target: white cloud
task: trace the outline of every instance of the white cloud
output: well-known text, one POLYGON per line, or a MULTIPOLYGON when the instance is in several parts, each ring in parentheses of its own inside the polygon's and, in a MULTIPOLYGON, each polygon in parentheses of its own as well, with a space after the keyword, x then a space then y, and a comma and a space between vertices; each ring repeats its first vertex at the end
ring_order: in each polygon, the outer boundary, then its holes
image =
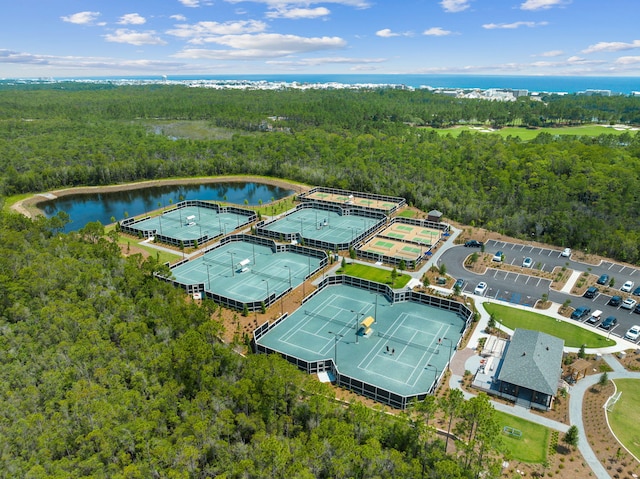
POLYGON ((375 34, 380 37, 387 38, 402 36, 409 37, 413 35, 413 33, 409 31, 405 32, 394 32, 387 28, 377 31, 375 34))
POLYGON ((596 44, 590 46, 586 49, 581 52, 584 53, 609 52, 613 52, 638 48, 640 48, 640 40, 635 40, 631 43, 619 42, 600 42, 596 44))
POLYGON ((401 34, 392 32, 390 29, 386 28, 378 31, 375 34, 380 37, 387 38, 398 36, 401 34))
MULTIPOLYGON (((370 2, 367 0, 225 0, 226 2, 234 4, 249 1, 264 4, 274 9, 281 9, 288 8, 292 6, 298 6, 308 8, 313 4, 324 3, 330 3, 360 8, 367 8, 371 6, 370 2)), ((180 0, 183 1, 198 1, 196 0, 180 0)))
POLYGON ((533 55, 535 56, 548 57, 555 57, 563 54, 565 53, 561 50, 550 50, 552 51, 543 52, 537 55, 533 55))
POLYGON ((167 43, 156 35, 156 31, 139 32, 126 29, 118 29, 113 33, 104 35, 105 39, 109 42, 132 44, 137 46, 144 45, 164 45, 167 43))
POLYGON ((198 44, 209 42, 214 38, 221 35, 238 35, 250 33, 259 33, 265 31, 267 26, 264 22, 253 20, 236 21, 221 23, 208 21, 200 22, 193 24, 181 24, 176 26, 176 28, 166 31, 167 34, 187 40, 191 43, 198 44))
POLYGON ((175 14, 177 15, 171 15, 169 18, 179 21, 185 21, 187 20, 186 16, 179 14, 175 14))
POLYGON ((619 57, 614 63, 622 65, 632 65, 640 63, 640 56, 622 56, 624 57, 619 57))
POLYGON ((520 21, 518 22, 497 24, 493 23, 487 24, 482 25, 483 28, 488 29, 516 29, 520 27, 529 27, 531 28, 540 26, 544 26, 548 25, 548 22, 543 22, 520 21))
POLYGON ((272 65, 291 66, 316 66, 330 64, 344 64, 365 65, 369 64, 382 63, 387 61, 387 59, 381 58, 360 58, 338 57, 320 57, 316 58, 308 58, 295 61, 270 60, 265 63, 272 65))
POLYGON ((121 17, 117 23, 125 25, 140 25, 146 23, 146 19, 138 14, 136 13, 129 13, 131 14, 126 14, 121 17))
POLYGON ((34 54, 0 49, 0 63, 11 64, 18 64, 39 65, 45 68, 53 67, 66 69, 85 70, 130 71, 140 71, 144 69, 150 69, 160 71, 181 71, 185 68, 185 63, 179 62, 155 61, 142 59, 138 60, 120 60, 108 58, 92 57, 58 56, 34 54))
POLYGON ((226 35, 212 38, 208 41, 230 48, 227 50, 185 49, 173 56, 180 58, 203 59, 248 59, 271 58, 286 56, 302 53, 342 48, 346 46, 346 42, 340 37, 320 37, 310 38, 293 35, 271 34, 264 34, 250 35, 226 35))
POLYGON ((89 25, 93 24, 96 19, 101 15, 100 12, 83 11, 85 12, 79 12, 68 16, 64 16, 60 17, 63 21, 75 24, 84 25, 89 25))
POLYGON ((303 8, 281 9, 274 10, 266 13, 267 18, 305 19, 312 19, 327 16, 331 13, 329 9, 322 7, 315 8, 303 8))
POLYGON ((555 6, 562 6, 566 4, 571 3, 570 0, 527 0, 519 6, 523 10, 534 10, 547 9, 551 8, 555 6))
POLYGON ((440 27, 433 27, 428 29, 423 32, 423 35, 432 36, 444 36, 451 35, 453 32, 444 29, 440 27))
POLYGON ((440 4, 446 12, 455 13, 463 11, 469 8, 470 4, 469 5, 470 0, 441 0, 440 4))
POLYGON ((179 1, 183 6, 192 8, 196 8, 200 6, 200 0, 179 0, 179 1))

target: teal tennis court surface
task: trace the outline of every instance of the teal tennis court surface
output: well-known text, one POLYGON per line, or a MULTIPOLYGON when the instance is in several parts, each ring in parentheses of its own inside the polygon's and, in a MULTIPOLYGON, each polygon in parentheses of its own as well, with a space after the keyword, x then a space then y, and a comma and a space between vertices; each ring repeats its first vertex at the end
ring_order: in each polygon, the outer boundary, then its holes
POLYGON ((334 361, 339 375, 344 375, 366 384, 392 392, 404 397, 417 396, 428 393, 447 365, 451 348, 457 344, 465 328, 465 319, 455 312, 413 301, 400 301, 393 303, 384 295, 350 285, 336 285, 323 288, 292 314, 256 340, 261 345, 290 357, 300 358, 307 362, 329 359, 334 361))
POLYGON ((204 290, 244 303, 259 302, 272 303, 267 298, 276 298, 291 288, 301 285, 305 278, 320 267, 320 258, 289 251, 275 253, 271 247, 244 241, 232 241, 207 252, 202 256, 178 265, 171 270, 174 280, 178 283, 186 285, 204 284, 204 290))
POLYGON ((249 216, 235 212, 229 212, 195 206, 185 206, 167 211, 157 216, 142 220, 134 223, 135 229, 155 231, 160 235, 174 238, 178 240, 189 241, 205 237, 211 238, 221 235, 225 235, 232 232, 239 227, 247 223, 249 216))
POLYGON ((265 230, 285 235, 296 233, 305 238, 322 242, 339 244, 351 242, 371 229, 379 223, 380 219, 362 216, 356 214, 342 215, 337 212, 313 208, 300 208, 280 219, 264 226, 265 230))

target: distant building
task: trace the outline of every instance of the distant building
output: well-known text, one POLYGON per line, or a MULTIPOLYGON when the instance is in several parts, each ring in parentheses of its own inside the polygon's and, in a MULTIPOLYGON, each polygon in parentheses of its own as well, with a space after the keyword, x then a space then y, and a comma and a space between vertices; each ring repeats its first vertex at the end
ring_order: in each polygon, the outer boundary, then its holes
POLYGON ((427 220, 435 223, 439 223, 442 219, 443 213, 437 210, 432 210, 428 212, 427 216, 427 220))

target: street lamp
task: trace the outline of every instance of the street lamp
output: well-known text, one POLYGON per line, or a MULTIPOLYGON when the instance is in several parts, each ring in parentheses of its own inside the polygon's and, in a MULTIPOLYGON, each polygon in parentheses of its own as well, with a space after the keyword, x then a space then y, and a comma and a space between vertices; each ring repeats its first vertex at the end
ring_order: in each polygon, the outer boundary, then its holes
POLYGON ((353 310, 350 311, 353 313, 355 313, 356 316, 355 331, 356 344, 358 344, 358 336, 359 324, 359 320, 361 316, 364 316, 364 313, 353 310))
POLYGON ((209 268, 209 264, 206 264, 207 273, 208 281, 208 289, 211 290, 210 285, 210 279, 209 268))
POLYGON ((266 282, 267 292, 267 301, 266 303, 268 308, 269 304, 269 300, 270 294, 269 284, 268 280, 264 279, 261 281, 266 282))
POLYGON ((289 282, 289 289, 293 288, 292 287, 291 269, 289 266, 290 265, 284 265, 284 268, 287 268, 288 272, 289 282))
POLYGON ((335 332, 329 331, 328 332, 328 333, 334 335, 334 365, 337 369, 337 346, 339 339, 343 337, 343 335, 335 332))
POLYGON ((432 386, 433 394, 435 394, 435 391, 437 383, 437 374, 438 372, 437 367, 434 366, 430 364, 429 363, 425 369, 433 368, 434 370, 434 380, 432 386))
POLYGON ((441 338, 439 338, 439 343, 440 345, 443 340, 449 341, 449 359, 447 365, 447 370, 450 371, 450 365, 452 354, 452 350, 453 342, 450 338, 444 337, 441 338))
POLYGON ((231 264, 232 276, 235 276, 235 269, 234 264, 235 266, 234 259, 234 252, 227 252, 230 254, 231 258, 231 264))

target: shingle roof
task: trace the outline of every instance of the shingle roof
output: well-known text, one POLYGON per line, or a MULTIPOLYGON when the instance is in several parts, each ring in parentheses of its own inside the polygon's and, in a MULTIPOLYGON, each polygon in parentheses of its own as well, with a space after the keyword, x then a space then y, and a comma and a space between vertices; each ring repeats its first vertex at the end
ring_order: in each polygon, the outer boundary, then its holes
POLYGON ((564 341, 556 337, 537 331, 521 329, 516 329, 506 351, 498 378, 501 381, 528 388, 549 395, 556 395, 558 384, 561 374, 561 370, 564 341))

